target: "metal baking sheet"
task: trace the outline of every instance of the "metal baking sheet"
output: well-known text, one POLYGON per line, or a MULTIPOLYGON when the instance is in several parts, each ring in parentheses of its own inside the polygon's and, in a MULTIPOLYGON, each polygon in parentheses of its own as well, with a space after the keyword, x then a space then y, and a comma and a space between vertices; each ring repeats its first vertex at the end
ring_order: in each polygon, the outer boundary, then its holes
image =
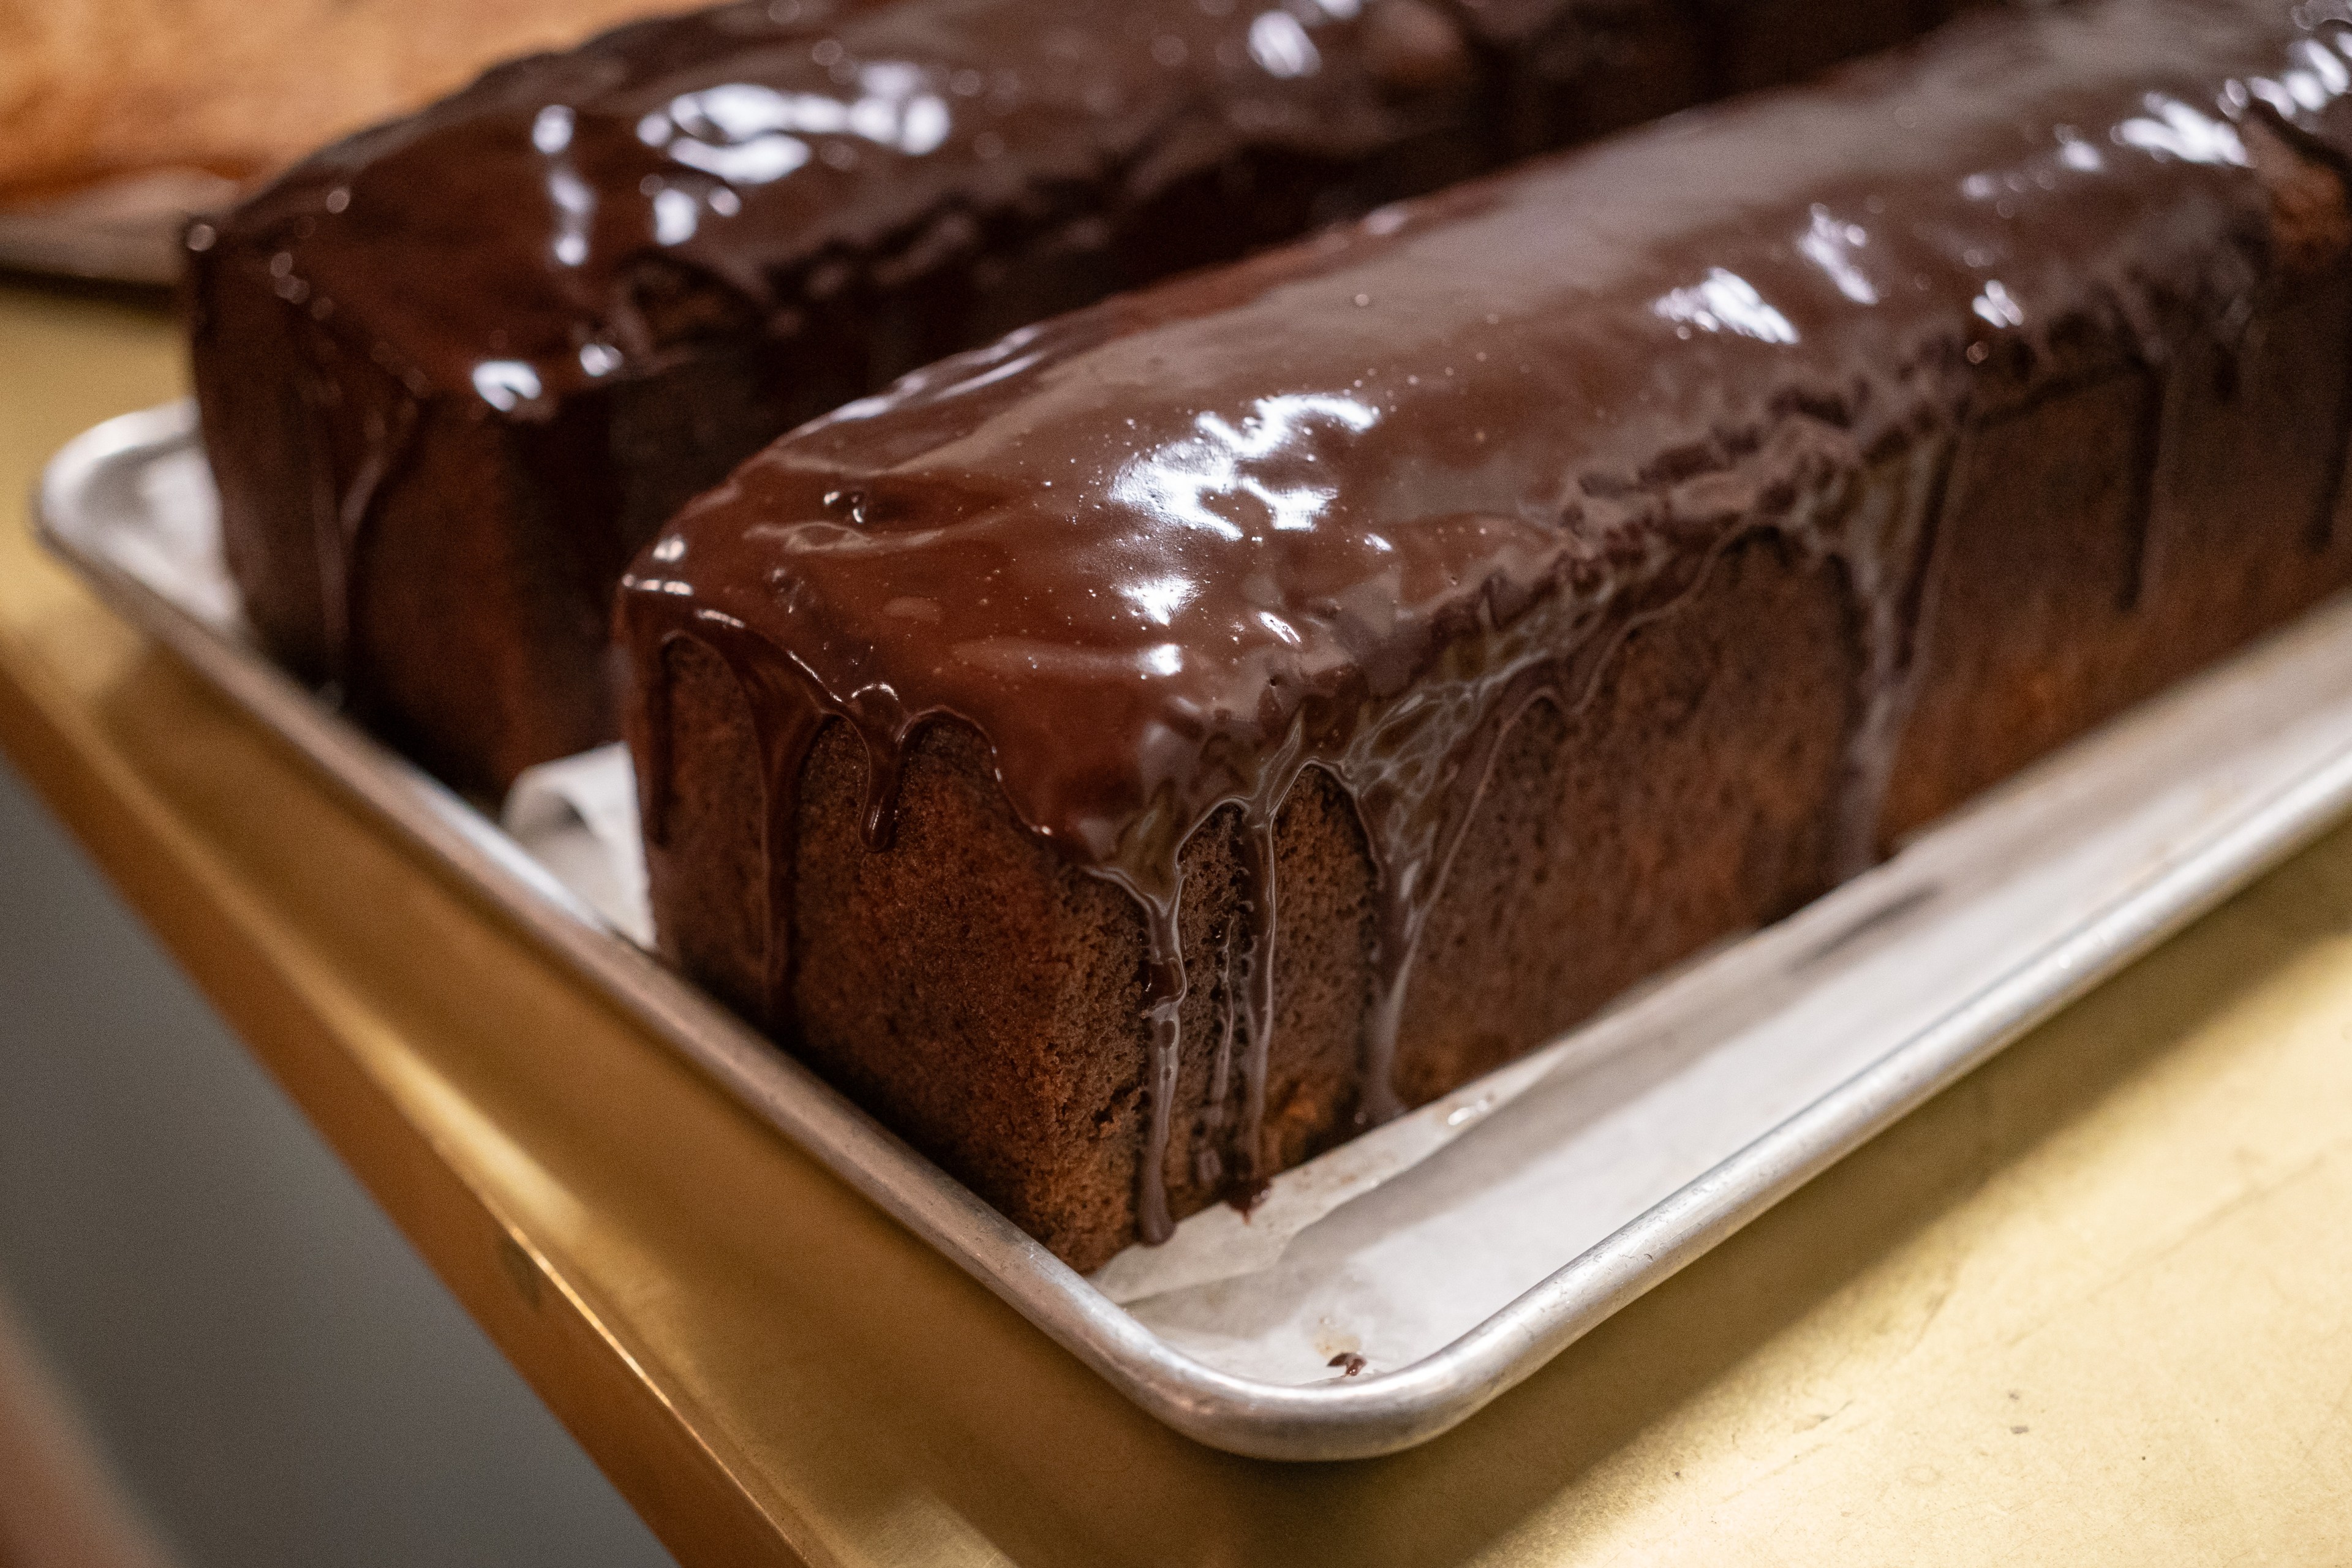
MULTIPOLYGON (((1513 1083, 1520 1098, 1440 1154, 1322 1217, 1255 1270, 1120 1306, 613 928, 479 812, 344 721, 256 653, 229 600, 190 599, 184 563, 218 541, 167 479, 198 463, 191 407, 178 404, 116 418, 79 437, 51 462, 37 501, 43 537, 106 598, 411 837, 474 882, 525 929, 769 1121, 967 1270, 1153 1415, 1205 1444, 1272 1459, 1339 1459, 1393 1452, 1443 1433, 1889 1123, 2329 826, 2352 802, 2352 603, 2340 601, 2046 762, 1789 921, 1725 947, 1553 1045, 1513 1083), (1357 1377, 1319 1371, 1337 1314, 1382 1287, 1381 1268, 1445 1280, 1439 1297, 1384 1296, 1388 1322, 1360 1324, 1371 1369, 1357 1377), (1271 1324, 1262 1335, 1235 1337, 1234 1321, 1271 1324)), ((1474 1085, 1456 1116, 1485 1114, 1474 1085)))
POLYGON ((164 169, 127 175, 37 204, 0 206, 0 267, 80 279, 157 287, 173 286, 181 272, 180 230, 191 215, 219 209, 236 200, 237 184, 200 170, 164 169))

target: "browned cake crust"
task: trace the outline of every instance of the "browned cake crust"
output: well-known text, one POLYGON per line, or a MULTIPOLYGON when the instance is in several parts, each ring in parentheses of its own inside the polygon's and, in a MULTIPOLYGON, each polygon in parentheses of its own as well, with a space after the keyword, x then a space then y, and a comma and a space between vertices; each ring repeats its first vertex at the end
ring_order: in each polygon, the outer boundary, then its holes
POLYGON ((2346 251, 2352 243, 2338 153, 2310 141, 2298 154, 2271 127, 2252 125, 2243 138, 2268 195, 2267 273, 2182 334, 2164 365, 2112 346, 2047 387, 1988 390, 1955 458, 1939 569, 1925 607, 1923 675, 1895 764, 1881 831, 1889 841, 1912 832, 2076 734, 2294 616, 2352 577, 2342 519, 2352 310, 2346 251))
MULTIPOLYGON (((2298 104, 2266 73, 2344 40, 2268 1, 2107 0, 2068 16, 1990 22, 1922 57, 1496 180, 1324 244, 1049 327, 1020 376, 949 364, 862 416, 795 434, 689 511, 633 567, 621 608, 641 693, 632 715, 664 948, 1075 1266, 1092 1268, 1150 1229, 1154 1202, 1181 1217, 1528 1049, 1679 957, 1794 909, 1912 831, 2089 727, 2352 581, 2342 494, 2352 281, 2336 100, 2352 77, 2326 55, 2326 104, 2298 104), (1133 450, 1099 431, 1182 429, 1187 409, 1247 408, 1253 390, 1348 383, 1342 335, 1428 253, 1473 258, 1414 304, 1459 316, 1360 373, 1367 414, 1292 468, 1237 469, 1183 505, 1224 507, 1232 545, 1124 531, 1133 450), (1394 804, 1366 805, 1362 724, 1315 705, 1361 701, 1375 715, 1504 658, 1517 627, 1578 596, 1542 680, 1505 683, 1444 735, 1473 790, 1451 858, 1400 858, 1394 804), (1445 557, 1475 597, 1411 602, 1381 643, 1312 587, 1378 531, 1399 543, 1520 486, 1572 497, 1555 529, 1445 557), (1284 697, 1314 670, 1270 641, 1266 695, 1218 664, 1223 634, 1125 630, 1094 598, 1181 567, 1205 627, 1243 627, 1265 606, 1351 649, 1333 699, 1284 697), (1508 248, 1570 211, 1643 237, 1649 275, 1551 278, 1508 248), (1179 637, 1188 708, 1135 706, 1139 671, 1111 658, 1134 635, 1179 637), (1520 349, 1580 365, 1580 418, 1526 400, 1500 356, 1520 349), (1640 217, 1627 182, 1720 157, 1678 214, 1640 217), (1274 556, 1288 479, 1323 483, 1310 555, 1274 556), (1438 878, 1414 946, 1395 956, 1400 870, 1438 878), (1783 144, 1791 166, 1749 196, 1734 150, 1783 144), (1246 955, 1272 914, 1271 1012, 1257 1019, 1246 955), (1188 343, 1263 342, 1265 355, 1174 369, 1188 343), (1086 575, 1097 536, 1137 556, 1136 579, 1086 575), (1843 261, 1774 245, 1824 227, 1853 246, 1843 261), (1232 729, 1175 743, 1170 714, 1213 711, 1232 729), (1554 550, 1600 574, 1547 576, 1513 552, 1554 550), (1024 648, 1031 678, 973 674, 1003 647, 1024 648), (1380 1000, 1401 972, 1403 1006, 1384 1043, 1380 1000), (1920 146, 1882 151, 1881 123, 1916 127, 1920 146), (1246 825, 1272 799, 1270 864, 1246 825), (1249 770, 1305 745, 1302 773, 1249 770), (1172 1049, 1173 1090, 1155 1104, 1153 1070, 1172 1049), (1717 265, 1714 294, 1666 291, 1717 265)), ((1203 447, 1178 445, 1179 473, 1201 474, 1203 447)))

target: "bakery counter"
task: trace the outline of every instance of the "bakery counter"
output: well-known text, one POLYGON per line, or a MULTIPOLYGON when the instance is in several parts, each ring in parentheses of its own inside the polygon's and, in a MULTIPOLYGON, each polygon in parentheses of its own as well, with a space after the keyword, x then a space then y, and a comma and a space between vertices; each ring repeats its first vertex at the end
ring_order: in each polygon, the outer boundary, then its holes
POLYGON ((100 607, 33 543, 21 503, 45 455, 96 419, 174 395, 184 373, 169 321, 131 305, 15 285, 0 298, 0 743, 467 1308, 683 1562, 1340 1563, 2109 1561, 2320 1560, 2340 1546, 2352 1467, 2352 828, 2335 834, 1897 1126, 1445 1438, 1384 1461, 1288 1468, 1218 1455, 1167 1432, 596 998, 277 742, 100 607))

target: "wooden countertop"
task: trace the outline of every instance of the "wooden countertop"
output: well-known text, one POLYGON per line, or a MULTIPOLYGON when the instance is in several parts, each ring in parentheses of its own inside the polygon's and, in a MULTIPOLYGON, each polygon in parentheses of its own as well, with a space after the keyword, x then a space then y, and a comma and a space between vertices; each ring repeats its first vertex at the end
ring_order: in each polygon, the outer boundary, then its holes
POLYGON ((1360 1564, 2338 1562, 2352 1546, 2352 829, 2339 831, 1876 1141, 1444 1439, 1384 1461, 1289 1468, 1218 1455, 1167 1432, 592 995, 291 753, 99 605, 31 542, 21 502, 48 452, 98 418, 173 396, 184 383, 174 330, 161 314, 86 295, 0 287, 0 743, 460 1299, 684 1563, 1360 1564))

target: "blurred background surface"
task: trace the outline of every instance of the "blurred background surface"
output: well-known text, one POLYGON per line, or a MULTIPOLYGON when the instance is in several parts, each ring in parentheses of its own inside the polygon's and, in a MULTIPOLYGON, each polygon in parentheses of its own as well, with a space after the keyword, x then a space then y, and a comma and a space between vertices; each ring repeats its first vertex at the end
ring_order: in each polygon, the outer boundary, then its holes
POLYGON ((22 1568, 60 1563, 229 1565, 563 1564, 596 1568, 668 1563, 659 1545, 5 764, 0 766, 0 1565, 22 1568))

